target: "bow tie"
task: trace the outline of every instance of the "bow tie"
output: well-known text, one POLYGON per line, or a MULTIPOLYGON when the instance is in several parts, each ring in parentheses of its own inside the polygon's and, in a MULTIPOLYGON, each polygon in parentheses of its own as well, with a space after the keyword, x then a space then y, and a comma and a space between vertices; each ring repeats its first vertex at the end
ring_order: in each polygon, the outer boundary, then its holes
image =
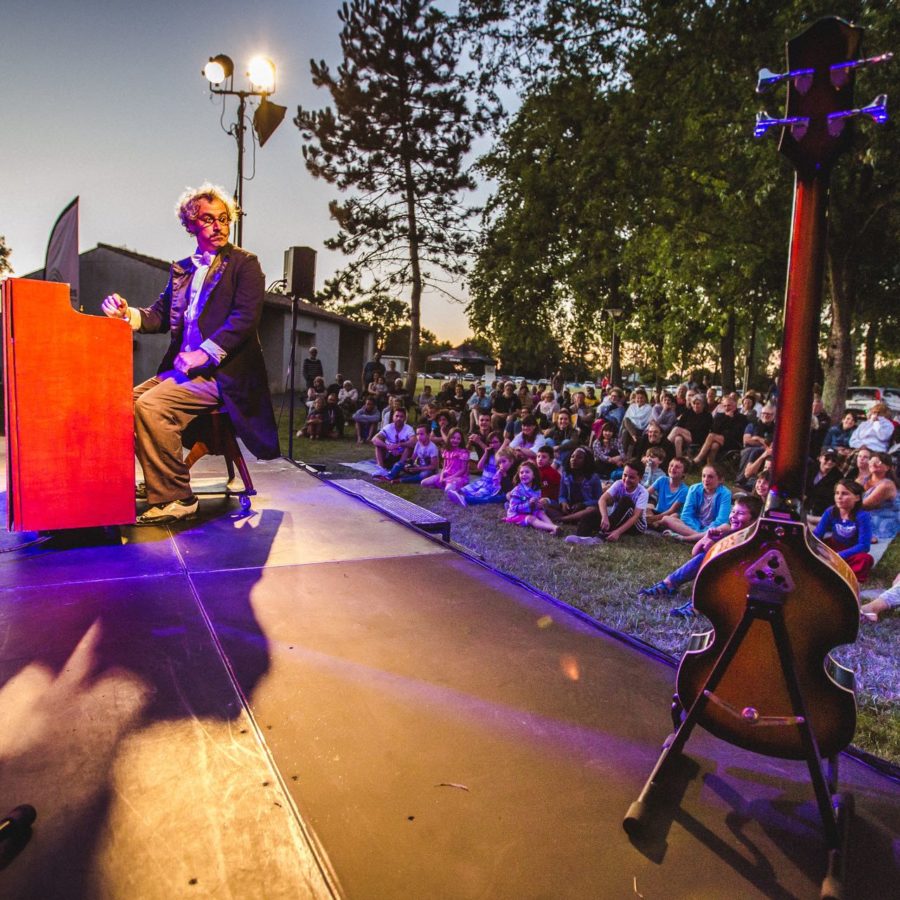
POLYGON ((216 255, 214 252, 195 253, 191 258, 191 260, 195 268, 204 267, 209 267, 216 255))

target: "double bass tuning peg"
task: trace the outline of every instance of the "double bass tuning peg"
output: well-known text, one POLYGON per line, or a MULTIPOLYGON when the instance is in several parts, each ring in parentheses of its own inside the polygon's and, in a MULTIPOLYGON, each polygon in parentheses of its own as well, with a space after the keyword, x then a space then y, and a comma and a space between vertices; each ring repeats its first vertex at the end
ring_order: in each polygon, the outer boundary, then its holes
POLYGON ((759 71, 756 92, 760 94, 768 93, 775 85, 784 80, 792 80, 796 89, 802 94, 806 93, 812 85, 813 76, 815 72, 814 68, 801 69, 783 73, 774 73, 766 67, 759 71))
MULTIPOLYGON (((794 87, 801 95, 805 95, 812 85, 815 72, 814 68, 799 69, 783 73, 774 73, 766 67, 759 70, 756 91, 759 95, 768 93, 775 85, 784 80, 792 80, 794 87)), ((894 54, 889 52, 868 58, 837 63, 831 66, 828 71, 831 84, 837 90, 841 90, 849 83, 852 70, 860 67, 887 62, 893 59, 894 54)))
POLYGON ((842 132, 846 119, 857 116, 869 116, 875 124, 883 124, 888 121, 887 106, 887 94, 880 94, 868 106, 830 113, 828 117, 828 132, 834 138, 842 132))

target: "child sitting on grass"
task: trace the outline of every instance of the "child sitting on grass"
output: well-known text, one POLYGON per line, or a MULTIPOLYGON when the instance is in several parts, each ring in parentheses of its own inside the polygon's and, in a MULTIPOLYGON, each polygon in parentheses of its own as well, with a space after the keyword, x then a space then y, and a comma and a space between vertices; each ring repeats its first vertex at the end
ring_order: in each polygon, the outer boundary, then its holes
POLYGON ((503 435, 499 432, 493 432, 488 446, 478 463, 478 467, 483 476, 471 484, 465 485, 458 490, 448 489, 445 494, 451 501, 463 506, 500 502, 504 501, 508 492, 512 490, 514 484, 513 480, 516 458, 512 450, 500 449, 503 435))
POLYGON ((834 495, 835 504, 827 509, 814 530, 814 535, 839 554, 851 568, 860 583, 865 582, 875 561, 870 554, 872 527, 870 514, 862 508, 863 488, 856 480, 842 479, 835 484, 834 495))
POLYGON ((469 483, 469 450, 465 448, 463 434, 459 428, 453 428, 446 434, 446 444, 441 451, 442 463, 441 471, 424 479, 420 484, 424 487, 436 487, 445 490, 458 490, 469 483))
MULTIPOLYGON (((709 528, 706 533, 692 548, 692 556, 690 560, 659 582, 638 592, 638 597, 673 597, 678 595, 680 585, 693 581, 710 547, 727 534, 746 528, 754 522, 760 514, 763 506, 761 499, 755 495, 740 494, 735 498, 726 524, 709 528)), ((692 600, 669 611, 672 616, 691 617, 696 615, 692 600)))
POLYGON ((725 485, 723 472, 718 465, 708 463, 702 469, 701 482, 693 485, 689 489, 680 515, 668 515, 657 521, 657 527, 663 530, 665 536, 693 542, 699 540, 710 527, 719 527, 728 523, 732 500, 731 493, 725 485))
POLYGON ((425 479, 435 474, 437 470, 440 452, 432 440, 429 425, 425 423, 419 423, 416 427, 416 440, 413 445, 410 458, 398 461, 390 470, 388 476, 392 483, 420 483, 425 479))
POLYGON ((684 482, 687 463, 685 457, 675 457, 670 462, 668 468, 668 475, 662 475, 657 478, 650 489, 651 499, 651 504, 648 508, 647 517, 648 528, 655 529, 657 525, 666 515, 677 515, 687 496, 688 487, 684 482))
POLYGON ((660 447, 650 447, 642 458, 645 468, 645 472, 641 480, 641 484, 649 490, 663 474, 663 468, 665 464, 666 456, 665 450, 660 447))
POLYGON ((518 525, 530 526, 540 530, 548 531, 556 535, 560 533, 560 528, 554 524, 540 506, 540 478, 536 464, 528 459, 520 463, 516 476, 516 484, 507 496, 507 514, 503 521, 518 525))

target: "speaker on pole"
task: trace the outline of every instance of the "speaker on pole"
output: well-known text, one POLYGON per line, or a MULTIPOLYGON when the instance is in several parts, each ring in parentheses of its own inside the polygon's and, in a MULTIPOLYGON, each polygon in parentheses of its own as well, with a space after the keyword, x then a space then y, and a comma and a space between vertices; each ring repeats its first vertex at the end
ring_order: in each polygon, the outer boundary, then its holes
POLYGON ((308 247, 295 247, 286 249, 284 259, 284 275, 287 293, 294 297, 311 300, 315 291, 315 277, 316 251, 308 247))

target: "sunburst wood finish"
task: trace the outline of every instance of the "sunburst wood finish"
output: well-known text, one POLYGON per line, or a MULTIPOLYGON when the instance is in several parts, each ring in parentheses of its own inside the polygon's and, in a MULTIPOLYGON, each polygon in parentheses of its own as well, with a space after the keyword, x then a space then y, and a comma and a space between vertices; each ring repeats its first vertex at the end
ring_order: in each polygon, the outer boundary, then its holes
MULTIPOLYGON (((796 176, 785 307, 785 318, 778 412, 774 440, 773 485, 762 517, 753 528, 713 545, 694 584, 694 606, 711 620, 713 631, 695 637, 694 646, 683 656, 677 676, 677 699, 688 710, 699 696, 722 651, 751 602, 760 610, 771 602, 783 617, 800 687, 819 751, 828 757, 848 745, 855 731, 856 712, 851 673, 840 668, 828 654, 833 647, 855 641, 858 628, 858 585, 847 564, 809 533, 802 509, 827 230, 829 180, 832 165, 849 140, 849 125, 829 129, 829 115, 852 108, 852 70, 841 70, 841 87, 836 87, 833 66, 858 57, 861 31, 835 18, 821 20, 787 44, 788 71, 812 71, 807 77, 789 79, 787 117, 806 121, 801 127, 785 126, 778 149, 795 165, 796 176)), ((700 714, 699 722, 712 733, 739 746, 777 757, 803 759, 806 755, 796 723, 796 709, 786 687, 783 664, 766 617, 754 620, 724 675, 700 714)))

